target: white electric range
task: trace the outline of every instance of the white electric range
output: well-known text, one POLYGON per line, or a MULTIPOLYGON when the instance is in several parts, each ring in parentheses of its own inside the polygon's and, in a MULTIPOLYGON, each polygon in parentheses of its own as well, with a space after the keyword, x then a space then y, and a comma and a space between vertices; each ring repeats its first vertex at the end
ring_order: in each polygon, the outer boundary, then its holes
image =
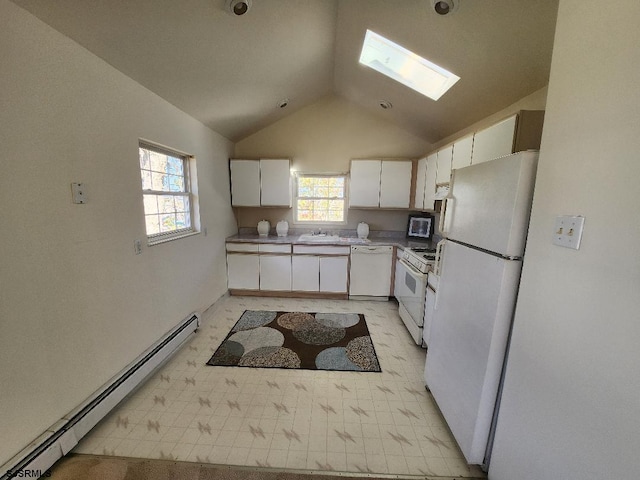
POLYGON ((427 286, 427 274, 432 268, 435 262, 436 249, 427 247, 410 247, 404 249, 402 256, 396 263, 395 282, 394 288, 395 296, 399 303, 399 315, 417 345, 423 345, 424 310, 427 286))

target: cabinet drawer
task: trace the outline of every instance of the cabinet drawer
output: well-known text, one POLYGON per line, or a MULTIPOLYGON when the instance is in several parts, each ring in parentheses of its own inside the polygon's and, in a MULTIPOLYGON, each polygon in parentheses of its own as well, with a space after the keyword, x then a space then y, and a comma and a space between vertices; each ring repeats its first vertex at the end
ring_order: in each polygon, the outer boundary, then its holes
POLYGON ((259 244, 259 253, 282 253, 291 254, 291 244, 259 244))
POLYGON ((226 243, 226 251, 231 252, 259 252, 258 244, 250 243, 226 243))
POLYGON ((293 245, 293 253, 304 254, 316 254, 323 255, 321 254, 332 255, 350 255, 350 246, 338 246, 316 245, 293 245))

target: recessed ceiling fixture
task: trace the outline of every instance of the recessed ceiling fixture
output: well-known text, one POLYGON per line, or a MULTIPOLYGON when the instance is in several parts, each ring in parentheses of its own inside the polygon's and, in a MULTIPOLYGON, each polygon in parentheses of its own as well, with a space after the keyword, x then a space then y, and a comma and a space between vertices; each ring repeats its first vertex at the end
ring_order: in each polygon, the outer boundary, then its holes
POLYGON ((251 7, 251 0, 227 0, 227 8, 231 14, 237 16, 241 16, 247 13, 251 7))
POLYGON ((391 102, 385 100, 381 100, 379 103, 380 107, 384 109, 391 109, 393 106, 391 102))
POLYGON ((282 109, 283 108, 287 107, 289 103, 289 99, 287 98, 285 98, 280 101, 279 101, 277 106, 282 109))
POLYGON ((433 11, 437 14, 442 16, 450 15, 457 11, 459 7, 459 0, 431 0, 431 4, 433 11))
POLYGON ((460 79, 454 74, 384 37, 368 29, 365 37, 359 62, 383 74, 436 101, 460 79))

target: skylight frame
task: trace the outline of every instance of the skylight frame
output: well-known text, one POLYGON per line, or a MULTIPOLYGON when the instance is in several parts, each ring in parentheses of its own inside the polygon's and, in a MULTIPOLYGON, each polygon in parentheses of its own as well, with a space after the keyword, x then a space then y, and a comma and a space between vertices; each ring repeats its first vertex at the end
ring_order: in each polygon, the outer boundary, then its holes
POLYGON ((363 43, 359 63, 373 69, 431 99, 436 101, 454 85, 461 78, 456 75, 394 42, 372 31, 367 29, 363 43))

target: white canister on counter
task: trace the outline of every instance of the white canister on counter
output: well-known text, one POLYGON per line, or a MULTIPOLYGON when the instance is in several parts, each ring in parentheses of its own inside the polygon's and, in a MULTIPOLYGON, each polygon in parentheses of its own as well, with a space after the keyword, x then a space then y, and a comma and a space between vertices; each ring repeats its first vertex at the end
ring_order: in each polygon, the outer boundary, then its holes
POLYGON ((276 232, 279 238, 280 237, 286 237, 288 233, 289 228, 289 224, 286 220, 282 220, 277 223, 276 228, 276 232))
POLYGON ((270 222, 266 220, 262 220, 258 222, 257 227, 258 234, 263 237, 268 236, 270 229, 270 222))
POLYGON ((362 239, 366 239, 368 237, 369 233, 369 226, 368 224, 364 222, 360 222, 357 227, 357 230, 356 230, 358 238, 362 239))

